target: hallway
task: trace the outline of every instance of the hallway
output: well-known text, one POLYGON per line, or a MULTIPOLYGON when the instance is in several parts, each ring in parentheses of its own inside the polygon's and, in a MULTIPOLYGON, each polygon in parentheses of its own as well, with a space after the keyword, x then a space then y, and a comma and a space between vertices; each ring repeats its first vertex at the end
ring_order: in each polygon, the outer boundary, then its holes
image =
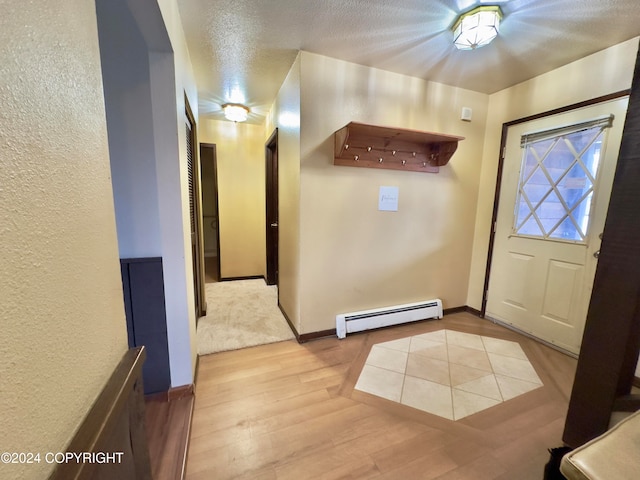
POLYGON ((294 334, 277 305, 277 287, 266 285, 263 278, 206 283, 205 290, 207 305, 207 315, 198 319, 197 331, 198 355, 204 355, 217 352, 238 349, 293 339, 294 334))

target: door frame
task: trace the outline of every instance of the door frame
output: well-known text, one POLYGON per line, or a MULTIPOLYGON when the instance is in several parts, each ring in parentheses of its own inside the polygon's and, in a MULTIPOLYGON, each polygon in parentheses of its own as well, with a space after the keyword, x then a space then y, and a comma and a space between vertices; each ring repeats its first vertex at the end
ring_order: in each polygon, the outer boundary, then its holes
POLYGON ((502 127, 498 163, 496 185, 494 195, 493 211, 490 226, 490 230, 487 259, 486 263, 480 317, 485 318, 491 269, 495 239, 495 234, 504 164, 508 127, 559 114, 605 102, 618 99, 630 95, 631 89, 627 89, 606 95, 547 111, 503 123, 502 127))
POLYGON ((265 238, 266 242, 265 247, 266 252, 265 279, 267 285, 278 285, 279 257, 279 234, 278 169, 278 130, 276 127, 265 144, 265 238))
POLYGON ((216 203, 215 210, 216 220, 216 270, 218 280, 222 279, 220 278, 220 232, 219 209, 218 175, 217 166, 217 155, 216 144, 206 143, 199 143, 200 155, 200 170, 202 173, 202 148, 210 148, 212 152, 213 172, 214 170, 213 186, 216 203))
POLYGON ((193 188, 191 201, 193 202, 195 231, 195 244, 192 250, 194 257, 192 260, 192 264, 194 280, 194 297, 196 320, 200 317, 206 315, 207 308, 204 287, 204 260, 202 240, 201 196, 200 179, 200 173, 199 150, 197 147, 197 125, 186 94, 184 94, 185 108, 185 115, 191 130, 192 167, 193 188))

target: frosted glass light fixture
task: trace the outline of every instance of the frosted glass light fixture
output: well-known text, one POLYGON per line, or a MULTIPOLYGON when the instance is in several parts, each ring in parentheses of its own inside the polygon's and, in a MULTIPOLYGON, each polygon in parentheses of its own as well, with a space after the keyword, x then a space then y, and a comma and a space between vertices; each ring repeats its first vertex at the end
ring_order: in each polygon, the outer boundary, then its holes
POLYGON ((497 35, 499 31, 499 25, 502 18, 502 12, 499 6, 491 6, 487 5, 475 8, 461 15, 456 21, 452 28, 454 35, 454 43, 457 48, 461 50, 472 50, 489 44, 497 35))
POLYGON ((247 120, 249 112, 249 109, 243 105, 239 104, 227 103, 229 104, 221 105, 226 119, 231 121, 238 122, 243 122, 247 120))

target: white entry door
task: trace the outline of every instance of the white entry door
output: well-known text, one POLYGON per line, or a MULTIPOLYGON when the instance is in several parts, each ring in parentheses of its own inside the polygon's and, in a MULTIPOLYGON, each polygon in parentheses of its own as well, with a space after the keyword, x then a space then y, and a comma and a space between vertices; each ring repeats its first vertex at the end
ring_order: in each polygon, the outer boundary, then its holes
POLYGON ((487 316, 512 325, 516 328, 574 353, 579 352, 600 246, 600 236, 605 222, 628 100, 624 98, 512 126, 508 129, 491 267, 486 312, 487 316))

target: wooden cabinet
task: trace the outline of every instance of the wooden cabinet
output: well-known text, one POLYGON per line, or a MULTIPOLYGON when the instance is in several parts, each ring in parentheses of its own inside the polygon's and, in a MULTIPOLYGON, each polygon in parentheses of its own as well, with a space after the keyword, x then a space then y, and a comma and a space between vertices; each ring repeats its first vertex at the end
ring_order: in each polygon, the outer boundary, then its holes
POLYGON ((414 171, 419 172, 437 173, 440 167, 447 164, 456 150, 459 142, 463 137, 411 130, 376 126, 352 122, 334 133, 335 140, 334 165, 414 171))

